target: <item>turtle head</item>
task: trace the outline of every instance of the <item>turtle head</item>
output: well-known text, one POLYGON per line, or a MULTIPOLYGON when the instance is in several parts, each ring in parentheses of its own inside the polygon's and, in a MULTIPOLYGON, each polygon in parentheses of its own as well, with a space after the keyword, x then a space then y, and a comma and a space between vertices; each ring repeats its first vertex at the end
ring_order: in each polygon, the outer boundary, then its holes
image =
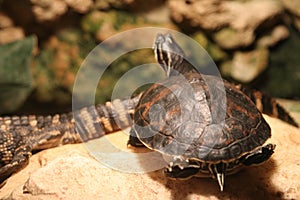
POLYGON ((185 55, 183 51, 179 45, 178 45, 170 34, 158 34, 155 41, 153 49, 154 49, 154 51, 155 57, 157 61, 161 66, 165 72, 168 77, 171 76, 176 75, 179 73, 184 73, 186 69, 186 67, 184 63, 184 59, 185 55))

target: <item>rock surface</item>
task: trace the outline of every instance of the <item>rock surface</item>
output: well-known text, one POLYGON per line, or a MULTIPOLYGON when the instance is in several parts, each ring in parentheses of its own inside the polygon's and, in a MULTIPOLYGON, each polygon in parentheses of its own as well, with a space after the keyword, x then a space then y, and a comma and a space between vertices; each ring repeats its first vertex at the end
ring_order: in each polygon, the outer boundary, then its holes
POLYGON ((9 28, 0 29, 0 44, 3 44, 12 42, 23 39, 25 36, 24 30, 22 28, 18 27, 7 27, 9 28))
POLYGON ((51 1, 45 0, 47 1, 31 0, 32 5, 33 3, 32 10, 33 12, 37 20, 37 21, 41 22, 54 20, 61 16, 67 12, 68 8, 65 2, 60 0, 51 1))
POLYGON ((236 80, 243 83, 248 83, 255 79, 259 74, 265 70, 268 64, 268 60, 269 52, 266 48, 258 48, 252 51, 238 51, 234 53, 232 61, 230 61, 222 65, 221 68, 223 74, 233 77, 236 80))
MULTIPOLYGON (((220 192, 216 180, 195 178, 185 181, 177 181, 167 180, 162 176, 161 171, 157 171, 143 174, 130 173, 126 173, 106 167, 98 162, 88 154, 85 144, 69 145, 43 151, 31 157, 29 166, 11 177, 0 191, 0 199, 73 199, 184 199, 277 199, 300 199, 300 130, 295 128, 276 119, 266 116, 267 121, 271 124, 273 136, 271 142, 276 143, 276 148, 275 153, 269 161, 262 165, 255 167, 248 168, 235 175, 227 176, 225 182, 225 192, 220 192)), ((116 147, 125 151, 126 147, 127 137, 124 133, 119 132, 93 141, 94 145, 109 141, 116 147)), ((123 165, 137 161, 135 157, 121 158, 123 165)), ((149 166, 153 160, 149 159, 148 161, 138 161, 140 166, 149 166)), ((136 153, 145 150, 135 150, 136 153)))
POLYGON ((176 22, 180 23, 184 21, 194 27, 199 27, 202 29, 209 31, 213 31, 220 30, 215 37, 216 42, 222 47, 227 49, 231 49, 249 46, 255 41, 255 30, 266 22, 270 23, 273 20, 283 12, 283 8, 279 1, 269 0, 254 0, 242 2, 240 1, 222 1, 218 0, 188 1, 169 0, 169 5, 172 17, 176 22))
POLYGON ((12 42, 23 39, 25 37, 25 33, 23 29, 21 27, 15 26, 13 21, 11 17, 10 17, 6 14, 2 12, 0 12, 0 45, 12 42))
POLYGON ((300 17, 300 0, 280 0, 286 9, 293 14, 299 17, 300 17))
POLYGON ((282 25, 279 25, 275 27, 269 34, 262 37, 257 41, 258 46, 261 47, 272 47, 276 45, 279 42, 283 40, 288 38, 290 34, 289 33, 289 29, 282 25))

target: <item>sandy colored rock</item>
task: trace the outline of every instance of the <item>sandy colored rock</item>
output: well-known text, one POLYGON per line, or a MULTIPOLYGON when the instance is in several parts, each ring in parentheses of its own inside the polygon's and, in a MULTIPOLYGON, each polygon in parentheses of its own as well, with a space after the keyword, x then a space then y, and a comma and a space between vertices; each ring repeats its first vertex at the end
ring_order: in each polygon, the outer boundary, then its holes
POLYGON ((257 77, 261 72, 265 70, 268 64, 268 57, 269 53, 268 49, 264 48, 259 48, 252 51, 243 51, 245 52, 239 51, 235 52, 232 61, 223 64, 221 67, 222 72, 228 76, 230 76, 234 78, 234 79, 244 83, 247 83, 251 81, 257 77))
POLYGON ((121 8, 131 4, 135 2, 135 0, 95 0, 95 7, 99 9, 107 9, 111 7, 117 8, 121 8))
POLYGON ((50 21, 54 20, 66 13, 68 8, 67 3, 62 0, 42 0, 44 1, 36 0, 31 0, 32 5, 33 3, 32 10, 38 22, 50 21))
POLYGON ((299 17, 295 17, 294 20, 294 24, 298 31, 300 32, 300 17, 298 18, 299 17))
POLYGON ((293 14, 299 17, 300 17, 300 0, 280 0, 286 9, 293 14))
POLYGON ((8 27, 12 27, 14 25, 13 20, 4 13, 2 12, 0 12, 0 29, 6 28, 8 27))
POLYGON ((234 49, 243 47, 247 47, 253 44, 255 40, 255 32, 258 27, 262 27, 264 23, 267 22, 271 24, 275 22, 284 10, 282 4, 276 0, 253 0, 247 1, 215 0, 187 1, 181 0, 169 0, 168 2, 173 20, 179 23, 188 23, 193 27, 198 27, 205 30, 218 32, 213 37, 218 45, 225 49, 234 49))
POLYGON ((209 30, 214 30, 219 29, 226 26, 229 26, 234 29, 239 30, 251 29, 255 28, 268 19, 271 19, 275 16, 279 15, 283 10, 282 6, 278 1, 270 0, 256 0, 246 1, 214 0, 191 1, 177 0, 169 0, 168 4, 170 8, 172 17, 175 21, 180 23, 185 19, 189 21, 192 26, 198 26, 204 29, 209 30))
POLYGON ((278 0, 251 0, 249 1, 243 1, 245 2, 237 1, 228 1, 224 5, 224 9, 228 12, 230 16, 229 23, 232 28, 238 30, 243 30, 250 29, 254 30, 268 20, 271 20, 283 13, 283 8, 281 4, 278 0))
POLYGON ((270 33, 270 34, 264 36, 257 41, 258 46, 263 47, 271 47, 275 45, 279 42, 283 40, 288 38, 289 36, 289 29, 282 25, 278 25, 280 26, 276 26, 270 33))
POLYGON ((215 0, 190 1, 179 0, 169 0, 168 5, 170 9, 173 20, 181 24, 185 19, 193 26, 198 26, 204 29, 209 30, 214 30, 225 26, 229 23, 230 17, 227 12, 223 8, 225 1, 215 0))
POLYGON ((65 0, 65 1, 68 5, 70 7, 75 10, 75 11, 80 13, 84 13, 88 12, 93 5, 93 1, 91 0, 65 0))
POLYGON ((240 31, 227 27, 228 28, 224 28, 214 34, 213 37, 214 40, 221 48, 226 49, 237 49, 241 47, 245 47, 250 45, 254 42, 255 38, 254 32, 252 30, 240 31))
MULTIPOLYGON (((121 199, 213 199, 300 199, 300 136, 299 138, 300 130, 289 125, 277 119, 266 116, 266 119, 272 127, 272 139, 269 141, 277 144, 275 153, 270 160, 262 165, 254 167, 250 167, 234 175, 226 177, 225 184, 225 192, 220 192, 216 181, 211 179, 205 179, 195 178, 185 181, 174 181, 165 179, 160 171, 141 174, 121 172, 104 166, 88 155, 85 144, 69 145, 47 150, 34 155, 31 159, 29 166, 24 169, 10 178, 7 183, 0 191, 0 199, 7 199, 121 199)), ((89 149, 98 148, 96 144, 112 145, 121 152, 125 151, 129 152, 133 151, 126 149, 127 135, 123 133, 119 132, 99 139, 92 142, 93 145, 88 145, 89 149)), ((141 167, 149 166, 154 161, 149 158, 147 162, 137 160, 133 157, 129 157, 122 160, 123 164, 130 164, 130 162, 138 162, 141 167)), ((142 150, 134 150, 135 153, 142 152, 142 150)), ((102 150, 107 148, 102 146, 102 150)), ((148 152, 144 148, 143 152, 148 152)))
POLYGON ((0 29, 0 44, 3 44, 12 42, 23 39, 25 36, 24 30, 22 28, 18 27, 7 27, 9 28, 0 29))

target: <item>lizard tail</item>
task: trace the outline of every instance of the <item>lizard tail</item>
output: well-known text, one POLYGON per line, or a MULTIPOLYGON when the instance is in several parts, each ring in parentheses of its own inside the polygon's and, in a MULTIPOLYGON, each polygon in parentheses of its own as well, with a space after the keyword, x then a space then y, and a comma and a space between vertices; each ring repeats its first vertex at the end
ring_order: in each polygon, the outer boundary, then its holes
POLYGON ((73 112, 46 116, 38 116, 34 115, 24 116, 14 116, 0 117, 0 129, 15 136, 22 137, 22 140, 27 141, 32 151, 47 149, 66 144, 71 144, 85 142, 102 136, 131 126, 134 109, 139 99, 139 95, 135 98, 123 100, 116 99, 111 102, 106 102, 106 105, 99 104, 95 106, 91 106, 80 109, 73 112))
POLYGON ((74 112, 74 118, 75 128, 76 132, 80 134, 82 140, 86 141, 103 136, 104 134, 108 134, 114 132, 130 127, 133 124, 132 119, 135 107, 139 100, 140 96, 130 99, 123 100, 117 99, 110 102, 106 102, 105 104, 99 104, 95 106, 86 107, 74 112))
POLYGON ((273 98, 267 94, 260 91, 253 90, 243 87, 240 85, 236 86, 249 97, 256 105, 256 106, 261 112, 270 116, 278 118, 296 127, 299 127, 298 123, 294 120, 286 110, 273 98))

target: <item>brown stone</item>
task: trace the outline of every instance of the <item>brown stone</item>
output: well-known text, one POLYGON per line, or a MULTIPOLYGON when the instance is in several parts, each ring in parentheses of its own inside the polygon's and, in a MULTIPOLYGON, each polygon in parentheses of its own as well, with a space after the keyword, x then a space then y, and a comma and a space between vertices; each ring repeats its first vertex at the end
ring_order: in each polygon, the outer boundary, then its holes
POLYGON ((179 23, 189 23, 190 26, 194 27, 198 27, 205 30, 216 32, 216 33, 213 37, 216 43, 221 47, 225 49, 234 49, 243 47, 247 47, 253 44, 255 40, 255 32, 258 27, 262 27, 266 21, 271 24, 275 24, 282 13, 284 9, 280 1, 268 0, 231 1, 229 0, 205 0, 197 1, 173 0, 169 0, 168 3, 173 20, 179 23))
POLYGON ((70 7, 76 11, 77 12, 81 13, 85 13, 89 11, 93 5, 93 1, 91 0, 65 0, 65 1, 69 7, 70 7))
POLYGON ((283 40, 288 38, 289 36, 289 29, 282 25, 279 25, 275 27, 269 34, 264 36, 257 41, 257 45, 261 47, 271 47, 275 45, 279 42, 283 40))
POLYGON ((4 13, 2 12, 0 12, 0 29, 11 27, 14 25, 13 20, 8 16, 4 13))
POLYGON ((9 28, 0 29, 0 44, 3 44, 12 42, 23 39, 25 36, 24 30, 22 28, 18 27, 7 27, 9 28))
POLYGON ((300 0, 280 0, 286 9, 294 15, 298 16, 299 18, 300 16, 300 0))
POLYGON ((31 0, 32 5, 33 3, 32 10, 33 12, 37 20, 37 21, 41 22, 48 21, 52 21, 56 19, 66 13, 68 8, 67 3, 62 0, 46 0, 42 1, 38 0, 31 0))
POLYGON ((268 49, 264 48, 257 48, 257 49, 250 51, 239 51, 235 52, 232 61, 223 64, 221 67, 222 72, 228 76, 230 76, 236 80, 240 82, 247 83, 255 79, 261 72, 265 70, 268 64, 268 57, 269 53, 268 49))

